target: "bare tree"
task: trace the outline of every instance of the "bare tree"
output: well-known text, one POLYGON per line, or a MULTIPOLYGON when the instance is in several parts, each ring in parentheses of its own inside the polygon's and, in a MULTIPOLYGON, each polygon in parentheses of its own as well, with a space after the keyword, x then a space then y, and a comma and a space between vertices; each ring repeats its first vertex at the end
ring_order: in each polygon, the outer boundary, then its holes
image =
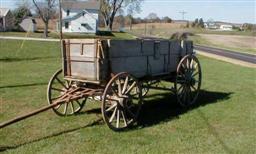
POLYGON ((56 7, 56 2, 57 4, 56 0, 32 0, 36 8, 36 11, 44 23, 45 24, 44 31, 44 36, 47 37, 48 37, 48 32, 49 22, 51 18, 55 15, 56 9, 55 11, 56 7))
POLYGON ((141 2, 144 0, 101 0, 101 11, 105 24, 106 27, 110 30, 112 30, 113 26, 113 24, 115 16, 120 9, 124 9, 128 8, 130 10, 132 9, 137 11, 141 10, 140 9, 141 2))

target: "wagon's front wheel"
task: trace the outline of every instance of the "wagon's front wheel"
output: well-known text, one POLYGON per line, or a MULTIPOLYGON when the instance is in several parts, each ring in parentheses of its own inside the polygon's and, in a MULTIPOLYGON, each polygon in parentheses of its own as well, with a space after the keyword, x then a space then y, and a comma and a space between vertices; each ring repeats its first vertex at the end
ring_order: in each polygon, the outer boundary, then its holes
POLYGON ((105 89, 103 94, 102 101, 102 107, 101 107, 103 118, 106 123, 108 127, 115 131, 123 130, 124 129, 130 126, 136 122, 141 107, 142 101, 142 92, 141 87, 138 81, 134 77, 127 73, 119 73, 110 80, 105 89))
POLYGON ((201 71, 201 67, 198 59, 193 55, 188 55, 181 59, 181 60, 177 68, 176 77, 175 83, 174 84, 176 92, 178 102, 183 106, 188 106, 194 104, 199 94, 201 83, 201 77, 202 79, 201 71))
MULTIPOLYGON (((76 83, 71 81, 65 80, 64 77, 62 70, 63 69, 60 69, 53 75, 49 82, 47 90, 47 99, 49 104, 51 104, 70 90, 76 87, 76 83)), ((78 113, 83 107, 86 101, 86 98, 81 98, 81 99, 70 101, 67 102, 63 104, 61 104, 53 108, 53 110, 57 115, 64 116, 72 115, 78 113)))

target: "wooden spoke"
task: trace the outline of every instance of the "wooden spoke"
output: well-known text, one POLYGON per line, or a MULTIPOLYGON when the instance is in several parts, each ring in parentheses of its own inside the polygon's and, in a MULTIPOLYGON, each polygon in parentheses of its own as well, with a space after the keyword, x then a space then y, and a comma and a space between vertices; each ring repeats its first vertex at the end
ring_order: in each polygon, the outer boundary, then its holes
POLYGON ((127 128, 127 120, 125 115, 123 111, 121 111, 121 112, 123 119, 125 128, 126 126, 127 128))
POLYGON ((122 90, 122 94, 124 94, 126 89, 127 89, 127 88, 129 77, 127 76, 125 80, 124 85, 122 90))
POLYGON ((190 63, 190 69, 192 69, 193 71, 194 60, 192 59, 190 63))
POLYGON ((136 83, 136 81, 133 82, 133 83, 125 93, 126 94, 130 93, 131 90, 135 87, 136 83))
POLYGON ((62 106, 60 105, 56 105, 58 106, 54 107, 55 110, 57 110, 62 106))
POLYGON ((53 90, 61 92, 65 92, 65 90, 52 87, 52 91, 53 90))
POLYGON ((68 106, 68 103, 65 103, 64 106, 63 114, 66 115, 68 106))
POLYGON ((108 112, 114 109, 115 107, 116 109, 117 103, 115 103, 107 109, 106 112, 108 112))
POLYGON ((198 90, 192 85, 191 84, 191 88, 195 90, 196 91, 198 90))
POLYGON ((112 98, 107 98, 107 100, 117 102, 120 100, 112 98))
POLYGON ((120 79, 117 80, 118 90, 118 95, 121 96, 122 94, 122 89, 120 79))
POLYGON ((69 89, 65 86, 67 85, 64 85, 62 81, 57 77, 56 76, 56 80, 66 89, 69 89))
POLYGON ((114 119, 117 111, 117 107, 115 107, 114 112, 113 112, 109 121, 111 124, 114 119))
POLYGON ((119 96, 118 93, 119 92, 116 92, 113 88, 113 87, 110 88, 111 90, 115 95, 115 96, 119 96))
POLYGON ((194 77, 199 74, 199 72, 195 72, 197 73, 192 74, 192 77, 194 77))
POLYGON ((182 88, 182 92, 181 90, 182 93, 184 89, 184 85, 182 85, 178 88, 177 92, 179 92, 182 88))
POLYGON ((74 114, 75 110, 74 109, 74 105, 72 100, 71 103, 71 114, 74 114))
POLYGON ((120 116, 120 110, 117 110, 117 120, 116 127, 119 128, 120 116))

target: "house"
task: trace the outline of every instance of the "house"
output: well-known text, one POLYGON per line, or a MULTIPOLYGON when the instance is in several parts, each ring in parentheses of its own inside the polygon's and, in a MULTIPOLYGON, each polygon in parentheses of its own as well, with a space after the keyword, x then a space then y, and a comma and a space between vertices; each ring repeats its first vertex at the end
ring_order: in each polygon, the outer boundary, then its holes
POLYGON ((220 24, 220 30, 225 31, 232 31, 233 30, 233 26, 231 25, 226 24, 222 24, 221 26, 220 24))
POLYGON ((14 25, 14 18, 10 10, 11 9, 5 8, 0 8, 0 31, 9 31, 13 29, 14 25))
POLYGON ((28 18, 23 19, 21 23, 19 24, 21 31, 29 32, 33 32, 37 31, 37 26, 36 28, 37 24, 34 18, 30 17, 26 17, 28 18))
POLYGON ((100 1, 98 0, 79 1, 71 2, 73 1, 64 0, 62 6, 62 18, 63 16, 62 25, 62 31, 68 33, 68 32, 81 33, 96 33, 98 29, 98 25, 100 5, 100 1))
POLYGON ((212 22, 206 22, 205 21, 204 26, 206 29, 210 29, 215 30, 219 28, 219 27, 216 23, 212 22))

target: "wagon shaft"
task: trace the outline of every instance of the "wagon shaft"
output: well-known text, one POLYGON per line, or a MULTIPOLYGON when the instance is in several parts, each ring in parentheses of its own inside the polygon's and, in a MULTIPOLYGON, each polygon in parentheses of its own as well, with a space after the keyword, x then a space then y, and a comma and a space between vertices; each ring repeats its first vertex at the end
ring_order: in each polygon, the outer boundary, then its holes
POLYGON ((82 88, 79 87, 72 89, 68 91, 54 101, 54 103, 31 112, 17 117, 2 123, 0 123, 0 129, 22 120, 24 120, 30 117, 53 108, 59 105, 64 104, 69 101, 76 100, 84 97, 93 96, 97 96, 102 95, 103 90, 101 89, 96 89, 82 88))

